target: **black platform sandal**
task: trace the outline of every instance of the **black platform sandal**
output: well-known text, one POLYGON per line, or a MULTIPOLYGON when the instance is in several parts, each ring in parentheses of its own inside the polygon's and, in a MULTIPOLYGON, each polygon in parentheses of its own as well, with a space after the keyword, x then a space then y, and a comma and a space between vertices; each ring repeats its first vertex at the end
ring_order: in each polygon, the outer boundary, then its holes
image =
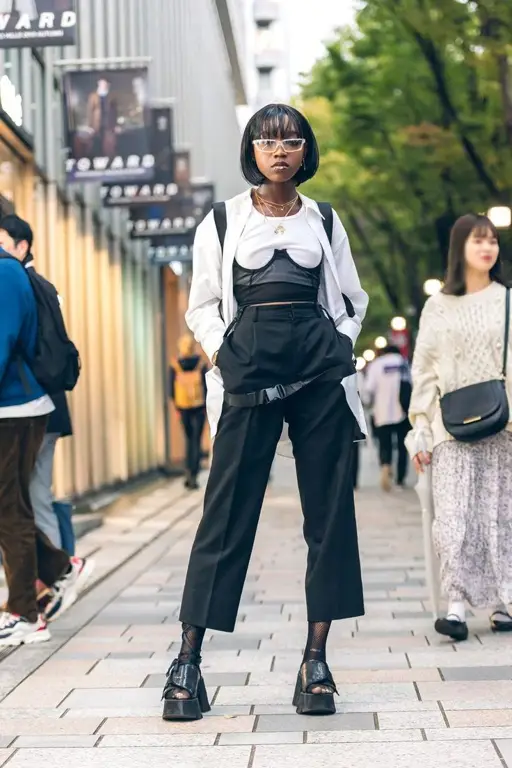
POLYGON ((335 714, 336 710, 334 699, 334 693, 338 694, 332 675, 327 664, 323 661, 311 660, 303 663, 299 671, 293 700, 293 704, 296 708, 297 714, 306 715, 328 715, 335 714), (312 688, 323 687, 329 689, 322 693, 312 693, 312 688))
POLYGON ((499 632, 512 632, 512 618, 509 614, 502 611, 495 611, 490 617, 490 623, 492 632, 496 633, 499 632), (500 621, 499 618, 500 616, 507 617, 507 619, 500 621))
POLYGON ((176 658, 167 672, 167 680, 162 695, 162 700, 164 701, 163 720, 170 721, 192 721, 202 719, 203 714, 211 710, 204 681, 200 668, 201 657, 197 656, 193 660, 181 662, 176 658), (183 691, 189 694, 189 698, 176 698, 176 692, 183 691))

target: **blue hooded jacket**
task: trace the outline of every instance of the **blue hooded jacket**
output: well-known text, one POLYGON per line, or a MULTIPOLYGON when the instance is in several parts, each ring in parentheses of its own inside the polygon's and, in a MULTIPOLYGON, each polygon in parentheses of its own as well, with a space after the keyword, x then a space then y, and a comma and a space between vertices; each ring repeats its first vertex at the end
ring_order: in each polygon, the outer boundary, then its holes
POLYGON ((30 281, 22 264, 0 249, 0 408, 25 404, 40 398, 46 394, 33 375, 25 360, 33 360, 36 345, 38 324, 36 303, 30 281), (24 372, 23 381, 19 371, 21 366, 24 372), (21 353, 25 361, 21 362, 21 353))

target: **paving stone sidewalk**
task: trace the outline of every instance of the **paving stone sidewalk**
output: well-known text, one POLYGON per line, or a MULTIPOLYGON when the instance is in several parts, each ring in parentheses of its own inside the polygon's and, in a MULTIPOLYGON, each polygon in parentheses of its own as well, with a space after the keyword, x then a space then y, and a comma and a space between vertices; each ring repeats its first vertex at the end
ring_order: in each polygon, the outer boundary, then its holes
POLYGON ((372 447, 363 448, 363 478, 357 501, 367 609, 365 617, 335 624, 329 642, 329 660, 340 691, 337 714, 329 718, 298 717, 290 703, 305 636, 303 585, 305 554, 292 463, 277 459, 262 519, 235 635, 206 634, 203 669, 214 709, 201 722, 184 724, 162 722, 160 699, 164 673, 179 644, 177 614, 189 549, 201 509, 201 493, 185 496, 176 484, 158 489, 101 530, 88 535, 80 544, 82 552, 96 551, 100 561, 100 580, 54 628, 52 643, 16 650, 0 662, 0 766, 62 768, 72 760, 83 768, 113 768, 130 765, 140 768, 288 768, 373 768, 377 760, 380 768, 437 768, 444 763, 463 768, 512 768, 512 638, 491 635, 485 612, 473 611, 470 641, 455 647, 434 634, 425 583, 419 507, 413 490, 383 496, 375 486, 376 468, 372 447))

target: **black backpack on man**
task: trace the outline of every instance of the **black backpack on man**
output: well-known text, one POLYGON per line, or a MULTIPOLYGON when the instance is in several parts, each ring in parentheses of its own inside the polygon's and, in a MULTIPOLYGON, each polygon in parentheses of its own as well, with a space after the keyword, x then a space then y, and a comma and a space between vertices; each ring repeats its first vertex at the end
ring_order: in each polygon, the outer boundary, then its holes
POLYGON ((76 385, 80 374, 80 358, 78 350, 69 337, 67 333, 57 291, 53 284, 40 275, 34 269, 30 268, 25 271, 31 284, 36 303, 38 319, 38 330, 35 355, 31 361, 26 361, 38 382, 49 395, 56 394, 66 391, 72 391, 76 385))

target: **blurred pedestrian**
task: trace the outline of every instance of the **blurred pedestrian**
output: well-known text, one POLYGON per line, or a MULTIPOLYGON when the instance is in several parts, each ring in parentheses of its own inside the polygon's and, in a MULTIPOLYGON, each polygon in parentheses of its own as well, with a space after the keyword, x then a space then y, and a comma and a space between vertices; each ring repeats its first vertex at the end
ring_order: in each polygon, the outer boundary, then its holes
POLYGON ((195 339, 189 334, 185 334, 178 340, 178 358, 172 361, 170 372, 170 389, 171 397, 180 416, 184 432, 186 444, 186 471, 185 486, 191 490, 196 490, 199 486, 197 480, 201 462, 201 446, 206 416, 206 373, 208 369, 201 357, 197 352, 195 339))
POLYGON ((389 345, 381 351, 370 366, 365 384, 366 397, 371 406, 379 448, 379 459, 381 470, 381 489, 387 492, 392 490, 394 477, 393 468, 393 455, 396 449, 397 461, 396 483, 399 488, 404 488, 407 471, 407 452, 404 441, 410 426, 407 416, 408 402, 401 402, 404 389, 404 382, 408 382, 410 377, 408 364, 396 346, 389 345))
POLYGON ((50 638, 47 622, 55 619, 75 601, 78 593, 84 587, 93 567, 93 562, 77 558, 70 559, 66 553, 55 547, 44 533, 35 525, 29 490, 30 480, 54 405, 32 370, 37 359, 40 368, 46 360, 42 349, 40 332, 49 316, 45 312, 57 311, 53 295, 48 288, 48 304, 44 311, 37 300, 31 280, 22 263, 29 253, 32 242, 32 232, 28 224, 17 217, 0 220, 0 398, 0 542, 8 589, 8 600, 0 621, 0 646, 42 642, 50 638), (51 588, 51 595, 43 611, 37 602, 36 582, 38 578, 51 588))
POLYGON ((493 631, 512 631, 512 620, 507 607, 512 597, 512 428, 510 421, 510 406, 512 391, 512 372, 510 364, 510 293, 502 280, 497 229, 487 217, 469 214, 457 220, 451 234, 447 276, 443 291, 428 300, 423 310, 413 361, 413 389, 409 416, 414 429, 407 438, 408 447, 419 473, 431 462, 435 519, 433 527, 434 544, 440 559, 442 588, 449 601, 447 617, 436 621, 436 632, 463 641, 469 636, 465 613, 465 600, 472 606, 491 609, 490 623, 493 631))
POLYGON ((206 628, 233 632, 272 461, 286 420, 293 449, 304 517, 304 534, 309 550, 306 586, 308 633, 293 700, 299 714, 333 714, 335 685, 326 660, 326 643, 332 620, 360 616, 364 611, 352 479, 353 440, 357 430, 355 414, 365 430, 352 352, 369 301, 359 282, 346 233, 337 215, 329 208, 332 231, 332 246, 326 218, 315 201, 298 194, 295 187, 315 175, 319 161, 317 142, 308 121, 296 109, 283 105, 269 105, 252 116, 242 139, 241 159, 243 172, 252 189, 214 209, 199 226, 195 239, 193 274, 187 322, 215 367, 208 374, 208 413, 214 441, 212 465, 205 496, 203 515, 191 554, 180 616, 183 626, 182 648, 169 672, 164 691, 164 719, 197 719, 210 707, 200 669, 202 643, 206 628))

